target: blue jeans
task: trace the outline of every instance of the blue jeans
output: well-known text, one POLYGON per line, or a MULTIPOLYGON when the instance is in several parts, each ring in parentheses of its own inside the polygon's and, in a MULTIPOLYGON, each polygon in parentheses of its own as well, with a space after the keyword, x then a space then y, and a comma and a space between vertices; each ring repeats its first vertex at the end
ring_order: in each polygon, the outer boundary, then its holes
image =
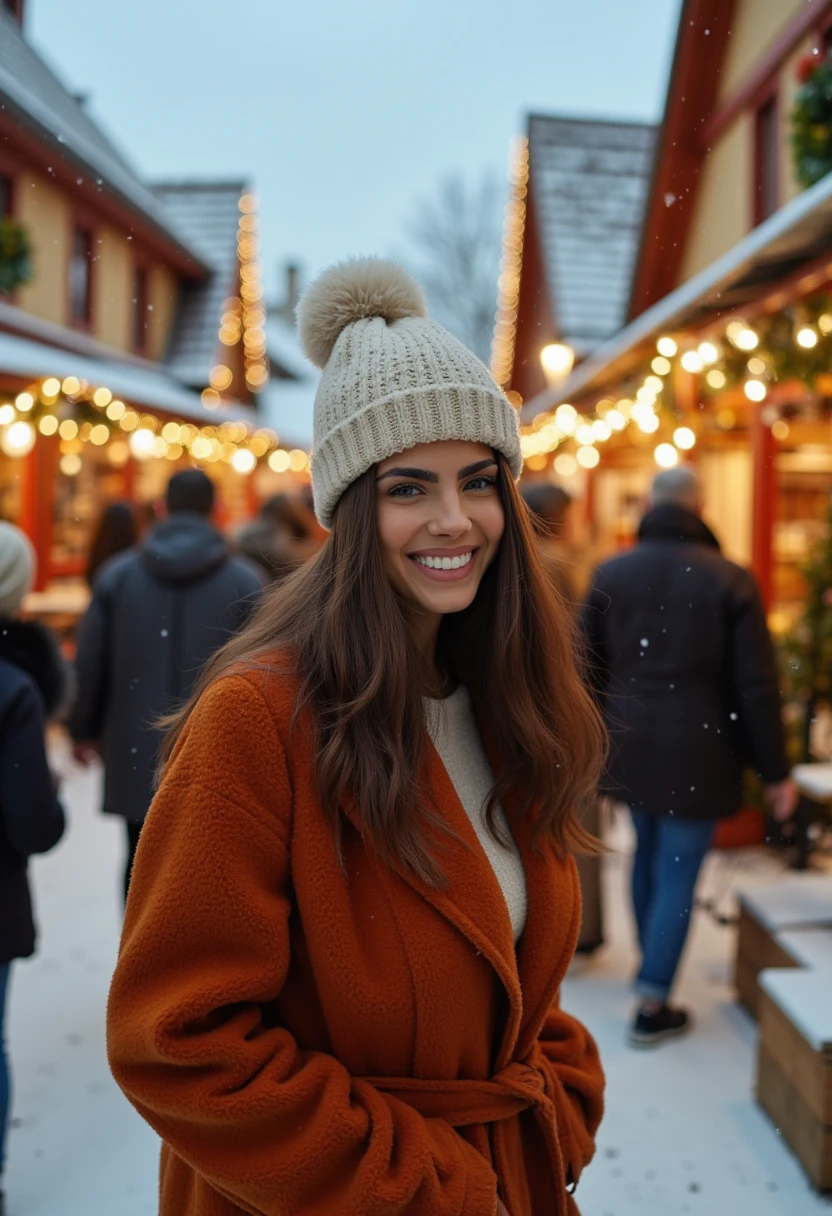
POLYGON ((637 843, 632 875, 632 897, 642 961, 635 985, 636 993, 646 1000, 666 1001, 672 986, 688 933, 695 888, 701 865, 713 839, 716 822, 677 819, 667 815, 630 808, 637 843))
POLYGON ((0 964, 0 1179, 2 1179, 3 1169, 5 1162, 5 1148, 9 1117, 11 1084, 8 1057, 5 1039, 5 1025, 8 985, 11 963, 0 964))

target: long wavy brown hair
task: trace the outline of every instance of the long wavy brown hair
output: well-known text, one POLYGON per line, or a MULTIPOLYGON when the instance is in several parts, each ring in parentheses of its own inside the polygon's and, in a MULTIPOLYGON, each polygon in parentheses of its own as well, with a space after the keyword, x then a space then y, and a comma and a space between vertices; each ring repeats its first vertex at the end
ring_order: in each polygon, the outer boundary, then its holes
MULTIPOLYGON (((337 505, 331 531, 319 554, 267 595, 247 626, 208 661, 189 704, 170 718, 162 762, 169 756, 204 688, 234 669, 269 669, 278 651, 289 660, 300 687, 294 720, 308 709, 317 734, 315 769, 320 798, 339 844, 343 800, 350 795, 359 810, 365 835, 386 863, 403 865, 432 885, 443 885, 441 863, 426 845, 425 828, 429 821, 449 832, 439 808, 431 802, 426 780, 428 745, 422 699, 426 673, 408 628, 407 609, 386 578, 374 521, 376 510, 375 468, 351 485, 337 505)), ((511 792, 513 813, 532 817, 535 847, 549 839, 559 851, 598 851, 598 842, 580 826, 581 811, 595 792, 606 748, 602 720, 577 670, 574 628, 570 613, 551 586, 540 561, 530 519, 504 459, 498 453, 499 489, 506 518, 500 547, 469 609, 442 618, 436 655, 441 668, 466 686, 496 762, 496 778, 487 807, 487 821, 496 839, 495 809, 511 792)))

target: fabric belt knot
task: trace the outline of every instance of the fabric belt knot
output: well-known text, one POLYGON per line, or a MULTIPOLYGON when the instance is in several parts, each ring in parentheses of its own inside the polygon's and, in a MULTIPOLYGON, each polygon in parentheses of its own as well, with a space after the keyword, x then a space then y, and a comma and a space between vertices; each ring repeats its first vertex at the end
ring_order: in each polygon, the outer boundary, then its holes
POLYGON ((426 1118, 441 1118, 455 1127, 500 1121, 542 1104, 546 1099, 544 1074, 528 1059, 524 1061, 513 1061, 489 1079, 432 1080, 428 1079, 369 1077, 362 1078, 382 1092, 406 1102, 426 1118))

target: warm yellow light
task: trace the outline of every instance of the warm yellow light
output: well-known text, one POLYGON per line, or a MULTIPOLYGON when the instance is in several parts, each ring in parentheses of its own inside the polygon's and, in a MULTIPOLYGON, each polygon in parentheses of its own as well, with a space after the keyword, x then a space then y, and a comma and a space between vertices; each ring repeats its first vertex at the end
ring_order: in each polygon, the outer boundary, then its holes
POLYGON ((233 346, 239 342, 241 333, 239 328, 224 327, 220 329, 218 337, 221 343, 228 346, 233 346))
POLYGON ((152 455, 158 459, 165 458, 167 454, 169 446, 166 440, 160 435, 154 436, 152 455))
POLYGON ((167 442, 172 443, 179 442, 180 424, 176 422, 167 422, 162 428, 161 435, 167 442))
POLYGON ((576 409, 570 403, 563 403, 555 410, 555 420, 561 431, 565 434, 570 434, 574 433, 578 420, 578 414, 576 409))
POLYGON ((107 443, 110 434, 109 429, 105 424, 100 423, 92 427, 89 437, 89 441, 96 446, 102 446, 107 443))
POLYGON ((703 361, 698 351, 689 350, 685 352, 681 358, 681 364, 684 369, 691 373, 697 373, 701 371, 703 366, 703 361))
POLYGON ((61 439, 69 441, 76 438, 78 434, 78 424, 72 419, 66 419, 60 423, 59 432, 61 439))
POLYGON ((113 394, 107 387, 99 387, 93 395, 93 403, 100 408, 104 408, 113 400, 113 394))
POLYGON ((552 386, 562 383, 571 372, 574 362, 574 350, 568 345, 564 343, 552 343, 544 346, 540 353, 540 361, 548 382, 552 386))
POLYGON ((0 407, 0 425, 7 425, 13 422, 16 417, 16 412, 14 407, 11 404, 7 403, 0 407))
POLYGON ((643 387, 649 390, 656 396, 664 389, 664 383, 662 379, 655 375, 650 375, 645 379, 643 387))
POLYGON ((263 365, 256 365, 249 368, 246 373, 246 380, 248 387, 256 389, 261 387, 268 381, 269 375, 268 369, 263 365))
POLYGON ((133 432, 130 437, 129 443, 132 454, 138 459, 143 460, 149 458, 153 453, 156 438, 151 430, 145 427, 141 427, 133 432))
POLYGON ((703 365, 708 365, 714 363, 719 357, 719 351, 715 344, 709 341, 703 341, 698 348, 698 353, 703 365))
POLYGON ((215 409, 220 405, 221 401, 219 394, 214 388, 205 388, 201 394, 201 400, 203 405, 208 409, 215 409))
POLYGON ((663 468, 668 469, 675 467, 679 459, 679 454, 676 448, 670 443, 662 443, 657 446, 654 452, 654 457, 656 464, 663 468))
POLYGON ((636 396, 637 405, 642 407, 645 406, 652 408, 656 400, 656 393, 646 385, 642 385, 638 390, 636 396))
POLYGON ((77 476, 80 472, 82 467, 82 458, 76 453, 67 453, 61 457, 59 464, 60 471, 66 476, 71 477, 77 476))
POLYGON ((64 394, 68 396, 76 395, 80 390, 80 382, 75 376, 69 376, 64 379, 61 387, 64 394))
POLYGON ((728 408, 724 408, 719 410, 716 416, 717 425, 722 429, 728 430, 732 428, 736 421, 736 417, 734 411, 728 408))
POLYGON ((222 391, 226 390, 230 385, 232 381, 233 375, 231 371, 227 366, 221 364, 213 367, 210 372, 209 379, 211 385, 215 390, 222 391))
POLYGON ((576 460, 584 469, 591 469, 597 466, 600 461, 600 454, 596 448, 589 446, 580 446, 576 452, 576 460))
POLYGON ((257 461, 252 451, 247 448, 238 448, 234 453, 231 459, 231 465, 239 474, 248 474, 256 467, 257 461))
POLYGON ((138 414, 131 410, 127 410, 121 418, 119 424, 122 429, 127 432, 131 432, 138 426, 139 420, 138 414))
POLYGON ((671 358, 676 354, 678 349, 677 344, 673 338, 669 336, 661 336, 657 342, 657 350, 659 354, 667 358, 671 358))
POLYGON ((544 454, 531 455, 526 462, 529 469, 536 472, 541 472, 548 466, 548 456, 544 454))
POLYGON ((277 473, 283 473, 289 470, 290 464, 290 460, 289 453, 283 449, 277 449, 269 455, 268 464, 270 468, 277 473))
POLYGON ((748 360, 747 367, 748 372, 753 376, 758 377, 763 375, 766 370, 766 364, 764 360, 758 356, 753 356, 748 360))
POLYGON ((36 437, 34 429, 31 424, 25 421, 16 421, 0 433, 0 447, 6 455, 15 458, 19 458, 28 454, 33 448, 36 437))
POLYGON ((109 444, 106 452, 108 461, 113 465, 117 467, 123 466, 128 462, 130 455, 130 450, 128 444, 119 438, 109 444))
POLYGON ((263 298, 263 291, 262 286, 258 283, 244 283, 241 287, 241 297, 248 303, 253 303, 263 298))
POLYGON ((639 412, 635 420, 640 431, 647 434, 652 434, 659 429, 660 423, 658 416, 653 412, 644 410, 639 412))
POLYGON ((210 440, 202 436, 198 436, 192 443, 190 449, 191 455, 197 460, 206 460, 210 458, 212 451, 212 445, 210 440))
POLYGON ((241 195, 238 205, 240 211, 245 214, 249 214, 257 210, 258 202, 258 197, 252 192, 247 192, 241 195))
POLYGON ((15 398, 15 405, 17 410, 21 412, 26 412, 32 409, 34 402, 34 396, 28 392, 22 392, 15 398))
POLYGON ((126 408, 123 402, 119 400, 114 400, 106 407, 106 416, 112 421, 118 422, 124 416, 126 408))
POLYGON ((674 430, 673 441, 677 448, 684 450, 690 450, 696 445, 696 434, 690 427, 682 426, 674 430))
POLYGON ((809 326, 803 326, 798 331, 795 339, 798 345, 805 349, 813 349, 817 344, 819 339, 817 331, 813 328, 809 326))
POLYGON ((251 450, 256 457, 262 457, 268 452, 271 445, 269 438, 259 432, 252 436, 249 445, 251 450))
POLYGON ((575 431, 575 438, 578 443, 585 446, 591 446, 595 441, 596 436, 592 425, 583 422, 575 431))
POLYGON ((824 313, 818 319, 818 327, 823 334, 826 335, 832 333, 832 314, 824 313))
POLYGON ((773 436, 780 441, 787 439, 790 433, 790 428, 787 422, 782 419, 778 419, 773 424, 771 428, 773 436))
POLYGON ((598 419, 592 423, 592 429, 596 440, 603 442, 609 439, 612 433, 612 427, 607 420, 598 419))
POLYGON ((745 381, 743 386, 744 392, 748 399, 754 402, 760 402, 764 400, 767 394, 767 390, 766 386, 762 381, 753 378, 745 381))
POLYGON ((605 421, 613 431, 620 431, 624 429, 627 421, 623 414, 617 409, 613 409, 608 411, 605 417, 605 421))
POLYGON ((666 376, 671 370, 672 366, 669 360, 665 357, 661 355, 657 355, 651 362, 651 367, 654 373, 660 376, 666 376))
POLYGON ((726 383, 726 375, 719 369, 714 368, 708 371, 706 375, 706 381, 709 387, 717 390, 723 388, 726 383))
POLYGON ((554 470, 560 477, 567 478, 574 476, 579 468, 576 459, 571 454, 563 453, 554 458, 554 470))
POLYGON ((165 457, 172 462, 178 461, 183 454, 184 448, 177 441, 169 444, 165 453, 165 457))
POLYGON ((629 398, 623 398, 618 400, 616 408, 626 420, 631 416, 631 412, 634 404, 629 398))
POLYGON ((289 467, 294 472, 302 472, 307 468, 308 462, 308 457, 306 452, 300 449, 294 449, 289 452, 289 467))
POLYGON ((53 398, 57 396, 61 388, 61 383, 56 377, 50 377, 43 381, 41 390, 44 397, 53 398))
POLYGON ((748 351, 755 350, 759 343, 759 336, 742 321, 734 320, 726 328, 726 334, 730 342, 739 350, 748 351))
POLYGON ((41 417, 38 427, 40 433, 46 436, 54 435, 58 430, 59 423, 56 415, 46 414, 41 417))

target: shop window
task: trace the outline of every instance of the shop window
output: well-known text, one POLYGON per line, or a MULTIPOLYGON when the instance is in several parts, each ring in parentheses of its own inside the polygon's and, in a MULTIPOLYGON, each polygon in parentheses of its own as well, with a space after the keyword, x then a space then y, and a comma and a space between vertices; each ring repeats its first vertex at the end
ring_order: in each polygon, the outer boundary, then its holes
POLYGON ((755 224, 759 224, 775 212, 779 206, 779 153, 778 108, 776 95, 772 95, 757 109, 755 121, 755 142, 754 219, 755 224))
POLYGON ((0 218, 11 216, 12 212, 12 181, 10 177, 0 174, 0 218))
POLYGON ((136 266, 133 273, 132 318, 132 339, 133 349, 138 353, 145 353, 147 346, 148 292, 148 274, 146 266, 136 266))
POLYGON ((91 317, 92 243, 92 233, 86 228, 76 225, 73 232, 72 245, 69 268, 69 308, 71 322, 76 325, 85 326, 89 325, 91 317))

